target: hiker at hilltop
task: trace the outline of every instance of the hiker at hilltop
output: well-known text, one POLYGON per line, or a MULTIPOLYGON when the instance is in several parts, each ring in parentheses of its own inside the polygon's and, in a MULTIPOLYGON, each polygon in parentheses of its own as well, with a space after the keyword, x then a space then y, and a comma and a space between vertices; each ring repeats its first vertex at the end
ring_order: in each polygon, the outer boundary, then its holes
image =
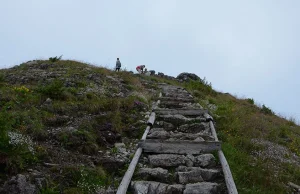
POLYGON ((120 58, 117 58, 115 71, 118 71, 119 72, 121 67, 121 63, 119 59, 120 58))
POLYGON ((145 67, 145 65, 139 65, 141 66, 137 66, 136 69, 140 74, 143 74, 143 71, 145 67))

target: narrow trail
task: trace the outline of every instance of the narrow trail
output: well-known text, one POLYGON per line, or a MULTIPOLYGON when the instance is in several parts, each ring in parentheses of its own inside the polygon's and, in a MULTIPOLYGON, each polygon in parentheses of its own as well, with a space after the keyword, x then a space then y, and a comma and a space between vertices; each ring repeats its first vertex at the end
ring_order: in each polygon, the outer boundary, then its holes
POLYGON ((142 139, 139 144, 138 149, 119 187, 117 194, 124 194, 128 191, 137 194, 197 194, 237 193, 237 191, 228 165, 221 149, 221 142, 218 141, 213 123, 213 119, 194 99, 185 89, 180 87, 163 84, 161 86, 162 94, 153 108, 153 111, 149 120, 149 125, 146 130, 142 139))

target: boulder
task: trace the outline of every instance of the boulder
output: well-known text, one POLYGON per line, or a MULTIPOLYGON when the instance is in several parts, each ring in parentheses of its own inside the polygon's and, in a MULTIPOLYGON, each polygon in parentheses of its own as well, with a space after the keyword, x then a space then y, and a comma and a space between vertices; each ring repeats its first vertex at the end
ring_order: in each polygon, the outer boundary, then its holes
POLYGON ((180 74, 177 76, 177 79, 185 81, 191 80, 195 80, 196 81, 200 80, 200 77, 193 73, 189 73, 185 72, 180 74))

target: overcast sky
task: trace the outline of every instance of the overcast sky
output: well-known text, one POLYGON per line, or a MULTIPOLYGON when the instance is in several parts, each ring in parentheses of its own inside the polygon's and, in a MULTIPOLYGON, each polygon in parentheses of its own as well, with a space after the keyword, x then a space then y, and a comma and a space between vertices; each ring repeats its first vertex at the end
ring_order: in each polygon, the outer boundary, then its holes
POLYGON ((286 116, 292 116, 300 120, 299 62, 300 40, 300 0, 292 0, 199 0, 88 0, 0 0, 0 68, 7 68, 25 61, 36 59, 46 59, 50 57, 62 55, 64 59, 73 59, 110 67, 114 67, 116 57, 120 58, 122 66, 133 71, 137 65, 145 64, 149 70, 153 69, 175 77, 182 72, 192 72, 210 81, 215 89, 244 97, 254 98, 259 104, 265 104, 273 110, 286 116))

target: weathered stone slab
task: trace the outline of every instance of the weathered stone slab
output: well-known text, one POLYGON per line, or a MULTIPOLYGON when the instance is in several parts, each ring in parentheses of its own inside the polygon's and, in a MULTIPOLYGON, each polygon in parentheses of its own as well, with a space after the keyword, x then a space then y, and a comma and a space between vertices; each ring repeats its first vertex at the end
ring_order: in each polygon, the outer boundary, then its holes
MULTIPOLYGON (((149 163, 155 167, 175 167, 184 165, 188 164, 186 163, 191 161, 190 160, 186 158, 186 157, 182 155, 168 154, 160 154, 156 155, 148 155, 149 163)), ((191 164, 188 165, 191 166, 191 164)))
POLYGON ((161 102, 159 106, 159 107, 164 108, 183 108, 187 106, 186 103, 180 103, 176 101, 163 101, 165 102, 161 102))
POLYGON ((157 127, 162 127, 163 129, 168 131, 176 129, 174 128, 176 127, 172 124, 164 121, 158 121, 156 124, 159 126, 157 127))
POLYGON ((193 170, 195 171, 181 172, 177 172, 178 181, 180 184, 195 183, 199 182, 203 182, 203 179, 201 175, 201 171, 193 170))
POLYGON ((157 120, 158 121, 165 121, 172 124, 176 126, 178 126, 191 123, 196 123, 194 122, 198 123, 201 122, 206 121, 205 119, 203 120, 204 119, 200 117, 194 118, 188 118, 182 115, 176 114, 174 115, 158 115, 157 120))
POLYGON ((160 97, 159 100, 163 101, 161 102, 165 101, 169 101, 184 102, 195 102, 193 98, 180 98, 166 97, 160 97))
POLYGON ((161 131, 155 131, 148 135, 147 138, 150 139, 168 139, 170 136, 169 132, 163 130, 161 131))
POLYGON ((218 185, 217 183, 203 182, 202 183, 188 184, 187 184, 183 193, 184 194, 216 194, 218 191, 218 185))
POLYGON ((166 182, 168 179, 168 170, 161 168, 140 168, 136 174, 145 180, 151 179, 159 181, 166 182))
POLYGON ((165 141, 157 139, 147 139, 145 140, 141 140, 139 143, 139 147, 143 148, 143 152, 158 153, 179 154, 198 154, 209 153, 216 150, 220 150, 221 148, 221 143, 219 142, 205 142, 185 141, 184 140, 178 141, 165 141))
POLYGON ((220 170, 216 169, 204 169, 200 167, 192 167, 180 166, 175 170, 178 172, 192 172, 196 171, 200 172, 200 174, 203 180, 206 181, 211 181, 213 180, 221 174, 220 170))
POLYGON ((175 115, 177 114, 185 116, 203 116, 204 118, 204 114, 208 113, 208 111, 204 109, 157 109, 153 110, 158 114, 165 115, 175 115))
POLYGON ((131 186, 133 190, 134 194, 182 194, 184 187, 184 186, 179 184, 171 185, 166 184, 152 181, 133 181, 131 185, 131 186))
POLYGON ((208 167, 212 167, 216 166, 216 161, 215 157, 211 154, 204 154, 200 155, 196 157, 195 156, 194 166, 198 167, 202 167, 206 168, 208 167))
POLYGON ((182 109, 187 109, 194 108, 194 109, 198 108, 203 109, 203 107, 198 103, 183 103, 175 101, 163 101, 165 102, 161 102, 159 105, 160 108, 164 108, 175 109, 179 108, 182 109))
POLYGON ((183 132, 186 133, 195 133, 204 132, 202 133, 210 134, 210 128, 209 123, 203 122, 199 123, 194 123, 182 125, 179 127, 178 127, 177 131, 183 132))

